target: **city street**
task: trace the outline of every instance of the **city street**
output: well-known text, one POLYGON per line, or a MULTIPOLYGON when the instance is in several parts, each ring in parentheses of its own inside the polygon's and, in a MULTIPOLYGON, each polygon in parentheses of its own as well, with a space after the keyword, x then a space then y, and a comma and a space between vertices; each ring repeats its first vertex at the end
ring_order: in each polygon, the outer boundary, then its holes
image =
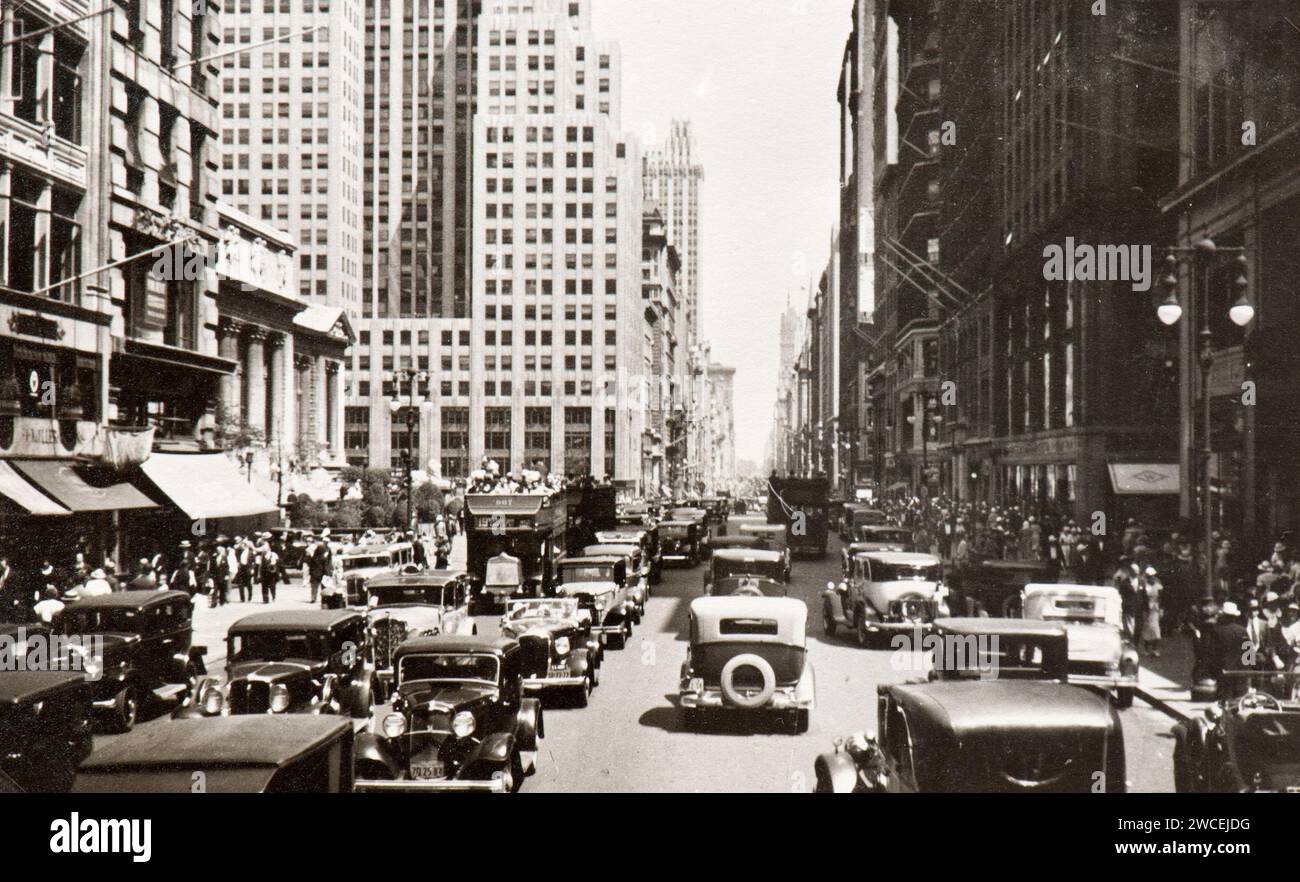
MULTIPOLYGON (((583 710, 552 699, 546 704, 546 732, 535 775, 525 783, 525 792, 811 792, 815 757, 832 746, 833 739, 876 727, 875 687, 924 677, 919 658, 894 668, 892 649, 860 649, 846 633, 828 639, 822 631, 820 592, 838 573, 839 540, 832 535, 826 557, 794 561, 790 595, 809 603, 808 648, 816 672, 817 702, 807 734, 793 735, 787 727, 761 720, 720 720, 697 732, 686 729, 676 702, 679 672, 687 647, 685 634, 690 600, 701 595, 704 567, 665 567, 663 582, 655 587, 645 615, 626 650, 607 650, 600 684, 583 710)), ((1172 792, 1170 718, 1140 701, 1122 712, 1130 792, 1172 792)), ((249 604, 234 603, 212 610, 202 603, 195 613, 195 644, 206 646, 209 674, 222 674, 225 629, 240 617, 267 609, 260 601, 249 604)), ((281 587, 274 609, 306 608, 308 599, 297 573, 290 584, 281 587)), ((499 621, 490 615, 477 618, 480 634, 496 634, 499 621)), ((460 536, 451 563, 457 566, 465 545, 460 536)), ((99 735, 95 741, 100 747, 115 736, 99 735)))
MULTIPOLYGON (((808 733, 796 736, 777 725, 721 725, 703 732, 687 731, 675 705, 680 667, 686 651, 685 631, 690 600, 701 595, 703 568, 667 568, 626 651, 607 651, 599 685, 586 709, 547 707, 545 740, 535 776, 526 783, 525 791, 799 792, 812 790, 814 759, 838 737, 875 728, 876 686, 925 676, 891 668, 892 650, 863 650, 847 634, 828 639, 822 632, 819 594, 829 580, 838 576, 838 540, 832 536, 826 558, 794 561, 790 595, 809 603, 808 647, 816 671, 817 701, 808 733)), ((1139 702, 1121 713, 1125 734, 1130 791, 1173 791, 1169 717, 1139 702)), ((492 620, 481 619, 480 632, 491 633, 492 620)))

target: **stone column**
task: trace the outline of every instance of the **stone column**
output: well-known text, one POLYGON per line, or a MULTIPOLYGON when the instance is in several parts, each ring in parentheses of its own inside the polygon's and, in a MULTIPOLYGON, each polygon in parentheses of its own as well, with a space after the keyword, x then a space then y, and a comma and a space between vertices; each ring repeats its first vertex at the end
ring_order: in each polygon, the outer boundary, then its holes
POLYGON ((342 450, 341 440, 339 436, 340 404, 342 397, 342 372, 338 361, 326 361, 326 368, 327 380, 326 384, 325 415, 325 431, 326 441, 332 450, 342 450))
POLYGON ((314 364, 312 375, 314 410, 316 417, 315 436, 317 443, 323 447, 328 445, 328 409, 326 363, 324 357, 317 354, 314 358, 314 364))
POLYGON ((298 406, 296 437, 299 444, 308 445, 314 442, 317 419, 317 403, 314 398, 312 383, 312 358, 296 353, 294 361, 296 372, 296 391, 298 406))
POLYGON ((230 319, 224 318, 220 320, 218 331, 219 357, 237 363, 233 374, 221 376, 218 393, 219 418, 222 422, 231 421, 238 421, 240 414, 240 393, 242 366, 239 362, 239 336, 242 325, 230 319))
POLYGON ((266 392, 265 365, 265 344, 267 340, 267 331, 259 327, 250 327, 246 333, 247 344, 246 367, 247 383, 247 423, 250 429, 262 430, 266 438, 270 438, 270 427, 265 426, 266 392))
MULTIPOLYGON (((270 333, 267 342, 270 352, 269 366, 270 424, 266 427, 268 443, 273 444, 278 438, 282 446, 285 440, 285 430, 293 428, 286 424, 285 389, 286 370, 285 361, 285 336, 281 333, 270 333)), ((286 458, 293 450, 284 451, 286 458)))

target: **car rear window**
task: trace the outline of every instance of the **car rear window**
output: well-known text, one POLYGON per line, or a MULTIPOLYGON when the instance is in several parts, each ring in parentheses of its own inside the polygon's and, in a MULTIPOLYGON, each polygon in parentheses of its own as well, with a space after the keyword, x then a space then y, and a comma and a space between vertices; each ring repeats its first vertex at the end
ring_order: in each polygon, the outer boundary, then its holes
POLYGON ((733 618, 731 619, 721 619, 719 626, 719 633, 726 635, 776 635, 778 631, 778 624, 776 620, 770 619, 748 618, 733 618))

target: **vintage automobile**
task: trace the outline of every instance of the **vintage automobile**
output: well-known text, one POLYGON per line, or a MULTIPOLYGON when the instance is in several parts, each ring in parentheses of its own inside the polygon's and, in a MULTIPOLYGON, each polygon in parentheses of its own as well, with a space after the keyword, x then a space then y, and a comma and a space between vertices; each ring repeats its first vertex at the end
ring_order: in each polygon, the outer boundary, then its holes
POLYGON ((945 617, 934 620, 931 633, 923 637, 928 659, 930 680, 1013 679, 1068 682, 1069 672, 1068 633, 1063 625, 1049 622, 983 617, 945 617))
POLYGON ((357 738, 357 791, 428 791, 469 790, 513 793, 522 783, 523 777, 534 769, 538 743, 545 731, 539 699, 524 697, 524 653, 517 640, 501 637, 445 635, 410 639, 399 647, 394 658, 395 688, 388 703, 376 707, 369 728, 357 738))
POLYGON ((91 683, 96 715, 104 717, 113 731, 128 732, 150 700, 181 702, 193 696, 201 677, 207 673, 203 660, 207 648, 192 645, 192 605, 190 596, 184 591, 134 590, 84 598, 68 604, 57 623, 63 634, 79 636, 83 640, 102 640, 102 658, 95 661, 102 669, 91 683))
POLYGON ((679 700, 687 725, 698 726, 704 715, 714 713, 754 712, 779 715, 789 720, 796 733, 806 732, 815 702, 815 675, 806 651, 807 607, 802 601, 790 598, 732 596, 695 598, 690 605, 689 644, 680 679, 679 700))
POLYGON ((632 633, 635 605, 629 596, 626 558, 620 555, 605 555, 597 557, 575 557, 563 559, 560 563, 560 583, 557 587, 558 596, 577 598, 581 609, 589 610, 592 618, 591 630, 612 640, 617 649, 624 648, 632 633))
POLYGON ((713 549, 715 553, 722 549, 745 549, 768 550, 773 549, 767 536, 735 533, 724 537, 720 537, 713 540, 713 549))
POLYGON ((788 573, 783 555, 778 551, 749 549, 720 549, 715 551, 704 573, 704 594, 718 596, 754 596, 785 597, 788 590, 788 573))
POLYGON ((226 683, 207 677, 196 691, 196 697, 174 713, 176 719, 252 714, 324 714, 341 713, 360 718, 369 716, 375 670, 370 661, 365 615, 357 611, 308 609, 257 613, 237 620, 227 631, 226 683))
POLYGON ((727 523, 730 507, 730 501, 727 497, 715 496, 710 496, 699 499, 697 505, 707 513, 707 521, 714 529, 714 536, 725 536, 727 532, 727 523))
POLYGON ((844 541, 849 541, 854 535, 856 529, 861 526, 888 525, 888 517, 884 512, 863 503, 846 502, 842 509, 839 524, 839 536, 844 541))
POLYGON ((684 561, 690 566, 696 566, 705 556, 705 536, 707 532, 697 521, 672 519, 659 522, 658 527, 660 537, 661 557, 662 561, 679 560, 684 561))
POLYGON ((643 556, 649 567, 649 580, 651 584, 659 584, 662 580, 662 562, 658 526, 645 526, 634 528, 621 527, 614 530, 598 531, 595 538, 598 543, 620 544, 635 543, 641 546, 643 556))
POLYGON ((839 626, 853 629, 859 645, 866 646, 876 634, 899 630, 909 631, 918 626, 927 626, 935 617, 948 615, 947 590, 943 582, 943 569, 939 558, 928 554, 897 552, 863 552, 852 558, 850 578, 835 585, 829 583, 823 594, 823 628, 827 636, 833 636, 839 626))
MULTIPOLYGON (((385 693, 392 680, 392 654, 400 643, 411 636, 431 636, 443 633, 477 634, 477 626, 469 614, 470 582, 467 574, 460 570, 427 570, 411 574, 387 574, 374 577, 367 582, 368 607, 366 613, 369 645, 379 686, 385 693)), ((374 700, 384 700, 381 693, 374 700)))
POLYGON ((414 566, 414 547, 408 542, 346 546, 333 556, 332 585, 321 591, 321 603, 323 609, 364 608, 367 602, 366 583, 372 577, 389 573, 401 572, 414 566))
POLYGON ((582 555, 586 557, 614 555, 622 555, 627 559, 628 589, 629 598, 634 605, 633 616, 633 624, 639 624, 644 613, 650 590, 649 585, 649 566, 643 557, 641 547, 634 543, 606 543, 585 546, 582 550, 582 555))
POLYGON ((204 719, 165 720, 143 727, 96 750, 79 768, 73 791, 79 793, 351 793, 353 778, 354 732, 351 722, 338 717, 249 715, 204 719))
POLYGON ((1026 793, 1121 793, 1127 788, 1123 732, 1117 711, 1095 691, 1060 683, 1001 680, 885 685, 877 687, 879 736, 861 732, 835 742, 833 751, 818 756, 814 768, 817 792, 1026 793))
POLYGON ((1123 708, 1131 707, 1138 683, 1139 657, 1136 647, 1123 635, 1120 593, 1112 586, 1057 584, 1030 584, 1023 589, 1021 607, 1025 619, 1054 622, 1064 625, 1069 635, 1070 683, 1100 686, 1114 693, 1118 705, 1123 708))
POLYGON ((852 558, 859 553, 873 551, 887 551, 912 552, 916 550, 911 531, 903 528, 884 526, 861 526, 856 529, 854 540, 841 547, 841 565, 846 579, 849 574, 852 558))
POLYGON ((712 527, 712 517, 709 511, 698 506, 689 505, 673 507, 669 511, 668 519, 676 521, 683 521, 695 523, 698 527, 700 539, 699 546, 699 552, 701 559, 706 559, 712 552, 711 544, 714 531, 712 527))
POLYGON ((740 523, 738 533, 742 536, 748 536, 759 537, 766 541, 769 548, 781 550, 788 560, 790 556, 787 540, 785 525, 779 524, 757 523, 740 523))
POLYGON ((1263 692, 1248 690, 1245 695, 1208 705, 1202 715, 1180 722, 1173 727, 1174 747, 1173 760, 1175 792, 1224 793, 1300 793, 1300 702, 1285 701, 1263 692))
POLYGON ((0 778, 5 776, 25 792, 66 792, 71 789, 77 765, 90 755, 93 746, 91 688, 83 674, 69 671, 0 671, 0 778))
POLYGON ((584 707, 592 689, 599 684, 599 670, 603 655, 603 645, 598 635, 592 633, 590 611, 580 609, 577 598, 542 598, 509 602, 500 624, 502 635, 516 639, 521 645, 524 687, 527 692, 565 691, 573 694, 584 707))
POLYGON ((1004 560, 992 557, 975 558, 961 573, 958 584, 954 584, 952 606, 966 615, 977 615, 986 611, 989 615, 1020 618, 1021 591, 1025 585, 1033 583, 1047 583, 1054 580, 1055 575, 1051 562, 1041 561, 1004 560))

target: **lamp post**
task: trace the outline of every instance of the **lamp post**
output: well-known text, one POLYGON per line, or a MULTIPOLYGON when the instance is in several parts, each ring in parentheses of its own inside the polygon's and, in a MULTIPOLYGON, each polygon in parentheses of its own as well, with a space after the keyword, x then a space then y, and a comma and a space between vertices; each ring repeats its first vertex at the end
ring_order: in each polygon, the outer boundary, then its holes
MULTIPOLYGON (((937 412, 937 403, 933 396, 927 395, 924 399, 922 419, 922 451, 923 463, 922 474, 925 493, 924 497, 927 505, 929 500, 928 447, 928 440, 932 425, 936 426, 943 422, 943 415, 937 412)), ((914 413, 907 416, 907 422, 911 425, 917 425, 918 416, 914 413)))
MULTIPOLYGON (((406 493, 405 520, 405 529, 412 532, 412 506, 413 486, 412 471, 416 459, 413 445, 414 433, 418 417, 418 411, 415 403, 417 383, 427 382, 428 372, 405 369, 398 373, 409 386, 409 405, 405 413, 406 433, 406 447, 402 455, 406 493)), ((389 405, 394 415, 401 405, 395 398, 389 405)))
MULTIPOLYGON (((1237 327, 1244 328, 1254 319, 1255 310, 1248 297, 1247 260, 1242 247, 1220 248, 1208 237, 1189 247, 1170 248, 1165 260, 1165 273, 1160 282, 1167 294, 1156 310, 1158 319, 1166 326, 1173 326, 1183 317, 1184 311, 1178 297, 1178 255, 1193 254, 1200 262, 1200 285, 1189 285, 1188 321, 1193 323, 1187 330, 1188 348, 1180 347, 1182 358, 1191 358, 1191 343, 1198 341, 1200 374, 1199 405, 1202 411, 1202 443, 1199 453, 1199 469, 1201 477, 1201 509, 1205 563, 1203 593, 1204 599, 1212 599, 1214 594, 1213 550, 1210 545, 1213 528, 1213 509, 1210 476, 1210 461, 1213 454, 1211 433, 1212 427, 1209 381, 1214 362, 1213 337, 1210 327, 1210 268, 1220 254, 1235 253, 1236 275, 1232 284, 1237 296, 1228 311, 1228 317, 1237 327)), ((1186 457, 1188 477, 1194 473, 1191 467, 1192 450, 1195 446, 1195 403, 1188 370, 1189 383, 1185 432, 1190 440, 1188 445, 1180 445, 1180 459, 1186 457)))

